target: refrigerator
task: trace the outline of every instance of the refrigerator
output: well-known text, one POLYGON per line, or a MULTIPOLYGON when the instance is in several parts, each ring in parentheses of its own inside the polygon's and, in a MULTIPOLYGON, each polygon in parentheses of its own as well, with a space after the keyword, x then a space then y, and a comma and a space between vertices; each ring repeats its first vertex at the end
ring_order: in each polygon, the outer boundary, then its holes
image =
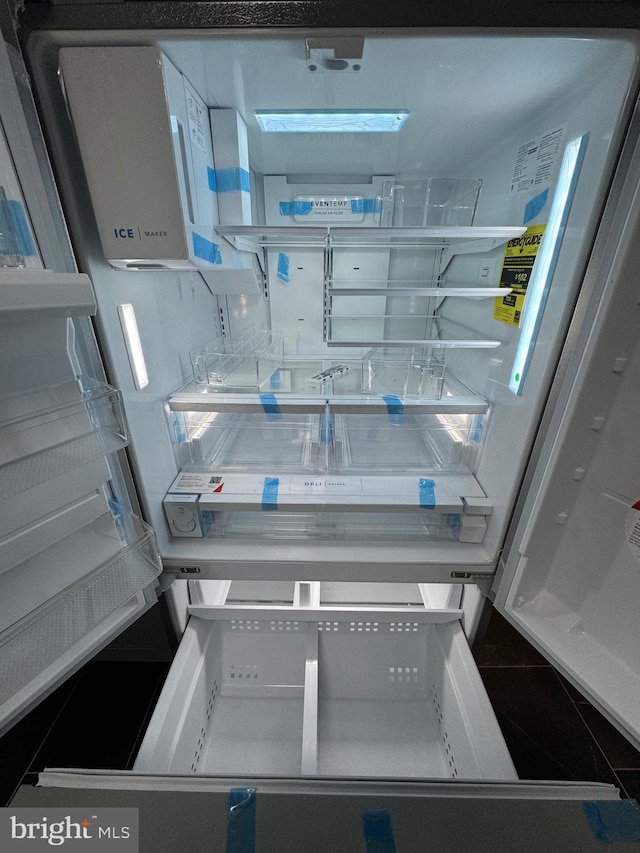
POLYGON ((593 4, 590 30, 543 23, 530 28, 440 27, 410 17, 413 28, 377 7, 369 26, 356 26, 346 10, 284 20, 272 9, 152 3, 28 5, 15 18, 5 8, 0 91, 0 267, 2 483, 2 726, 4 731, 164 595, 182 640, 131 775, 44 773, 41 784, 69 788, 224 789, 232 779, 319 793, 357 777, 361 791, 448 791, 447 795, 603 799, 616 796, 608 786, 531 786, 518 780, 469 648, 492 605, 636 746, 640 748, 640 641, 636 618, 640 585, 640 465, 635 445, 638 408, 638 113, 640 19, 612 27, 593 4))

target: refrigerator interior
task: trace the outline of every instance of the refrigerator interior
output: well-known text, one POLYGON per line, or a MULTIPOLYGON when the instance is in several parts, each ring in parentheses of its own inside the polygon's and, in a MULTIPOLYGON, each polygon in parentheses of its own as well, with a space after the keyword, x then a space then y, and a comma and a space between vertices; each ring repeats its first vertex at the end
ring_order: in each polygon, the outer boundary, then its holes
MULTIPOLYGON (((134 466, 146 517, 156 529, 166 572, 198 576, 206 610, 218 579, 365 582, 348 600, 365 597, 375 581, 486 581, 492 578, 619 153, 637 81, 637 44, 614 33, 591 37, 481 35, 455 36, 365 34, 362 55, 346 64, 331 57, 309 58, 303 33, 239 36, 138 33, 97 34, 33 33, 27 48, 55 166, 65 178, 63 192, 78 258, 94 283, 98 304, 97 321, 110 378, 122 390, 134 466), (205 268, 156 269, 134 257, 131 268, 114 269, 105 259, 75 133, 58 75, 60 49, 89 45, 156 46, 211 109, 235 109, 247 126, 252 210, 225 214, 218 190, 217 230, 224 250, 239 259, 238 278, 205 268), (554 213, 561 221, 544 308, 534 325, 535 345, 519 394, 510 389, 523 330, 493 318, 495 293, 506 243, 528 227, 551 223, 554 213), (401 233, 381 219, 396 203, 388 189, 443 176, 482 182, 472 223, 464 234, 401 233), (283 134, 260 131, 255 110, 381 109, 410 112, 405 127, 393 134, 333 132, 283 134), (308 200, 351 201, 356 225, 300 222, 308 200), (169 525, 163 503, 168 492, 178 497, 200 494, 199 530, 169 525), (134 308, 149 384, 135 377, 122 328, 123 305, 134 308), (544 142, 552 147, 527 189, 516 185, 528 148, 544 142), (563 182, 563 152, 575 142, 580 153, 575 182, 563 182)), ((268 641, 293 647, 270 655, 267 664, 284 665, 253 698, 245 684, 243 707, 274 705, 258 722, 288 720, 296 735, 278 755, 284 773, 345 774, 340 746, 362 709, 350 709, 350 677, 343 669, 353 659, 353 672, 372 664, 375 642, 386 676, 366 710, 385 733, 377 745, 350 738, 363 774, 379 775, 388 764, 389 721, 395 712, 409 715, 418 759, 403 738, 397 775, 454 775, 432 698, 407 696, 400 710, 389 711, 387 691, 397 666, 414 682, 414 664, 401 663, 402 640, 376 637, 361 645, 338 617, 325 632, 314 611, 301 637, 268 627, 268 641)), ((189 749, 176 749, 176 761, 202 761, 215 772, 272 772, 272 730, 261 740, 257 723, 255 754, 227 759, 216 743, 244 749, 244 733, 234 732, 232 671, 215 678, 240 634, 251 624, 250 651, 255 654, 259 609, 234 633, 230 617, 191 619, 187 635, 194 646, 211 646, 206 664, 190 656, 189 715, 169 679, 145 749, 177 745, 161 734, 177 713, 176 737, 190 738, 189 749), (203 672, 222 688, 214 697, 198 679, 203 672)), ((495 721, 478 713, 474 723, 457 721, 468 778, 511 778, 508 763, 485 770, 482 761, 503 760, 495 721), (468 734, 478 724, 479 740, 468 734)), ((410 647, 428 671, 443 674, 461 640, 456 617, 443 626, 419 623, 410 647)), ((474 679, 472 661, 458 656, 458 667, 474 679)), ((464 689, 455 681, 444 688, 459 700, 464 689)), ((242 659, 243 675, 258 664, 242 659)), ((303 606, 293 598, 288 614, 303 606)))
MULTIPOLYGON (((32 33, 28 47, 49 142, 60 174, 77 251, 95 286, 108 371, 122 392, 132 440, 131 452, 146 515, 157 531, 166 571, 195 568, 213 577, 272 577, 383 579, 391 566, 409 580, 451 580, 451 569, 486 577, 492 574, 571 312, 620 144, 636 69, 636 45, 613 34, 592 38, 365 34, 358 61, 314 60, 303 34, 229 36, 123 32, 116 34, 32 33), (236 110, 246 125, 252 208, 224 207, 236 193, 217 192, 220 245, 244 259, 258 257, 266 275, 256 288, 222 270, 115 269, 106 262, 93 219, 85 213, 92 207, 59 79, 60 48, 100 44, 156 46, 214 112, 236 110), (492 316, 505 242, 524 228, 547 223, 555 197, 569 191, 559 179, 564 148, 577 139, 582 146, 577 185, 563 212, 568 215, 521 393, 509 389, 522 330, 492 316), (408 190, 435 175, 482 181, 472 225, 461 239, 404 237, 384 228, 389 195, 406 186, 405 220, 416 221, 408 190), (405 126, 396 133, 329 132, 271 133, 260 130, 255 111, 293 109, 408 110, 405 126), (212 536, 176 536, 163 511, 163 501, 180 471, 223 477, 225 494, 207 494, 206 525, 212 536), (146 387, 136 388, 117 307, 133 305, 148 375, 146 387), (349 219, 333 225, 321 216, 306 220, 298 201, 306 199, 359 200, 349 219), (552 151, 526 191, 514 180, 528 143, 544 139, 552 151), (441 476, 462 479, 453 491, 460 503, 438 505, 441 476), (275 395, 278 419, 265 406, 265 393, 275 395), (298 497, 306 488, 310 497, 301 514, 298 497), (487 502, 469 510, 460 497, 487 502), (341 489, 360 499, 335 501, 341 489), (436 506, 423 496, 435 484, 436 506), (423 524, 428 506, 434 523, 423 524)), ((112 88, 102 108, 107 115, 120 94, 112 88)), ((71 71, 63 82, 71 98, 71 71)))

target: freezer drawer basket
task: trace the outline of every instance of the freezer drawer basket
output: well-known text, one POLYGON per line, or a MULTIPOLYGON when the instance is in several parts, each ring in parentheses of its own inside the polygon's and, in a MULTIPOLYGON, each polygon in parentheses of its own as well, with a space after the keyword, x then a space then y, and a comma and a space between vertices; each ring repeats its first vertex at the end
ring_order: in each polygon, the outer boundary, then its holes
POLYGON ((356 621, 304 621, 268 619, 202 620, 192 617, 136 761, 134 771, 161 773, 255 774, 333 777, 513 778, 515 773, 476 671, 474 678, 469 652, 458 624, 421 624, 403 616, 391 622, 378 612, 356 621))

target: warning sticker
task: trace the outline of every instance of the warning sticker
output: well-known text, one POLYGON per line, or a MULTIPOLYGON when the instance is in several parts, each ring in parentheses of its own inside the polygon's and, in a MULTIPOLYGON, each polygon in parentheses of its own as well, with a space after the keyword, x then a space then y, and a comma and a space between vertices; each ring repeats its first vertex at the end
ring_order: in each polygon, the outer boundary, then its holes
POLYGON ((551 180, 558 154, 561 148, 565 133, 565 127, 561 126, 530 140, 520 146, 517 152, 510 187, 510 194, 539 189, 549 185, 551 180))
POLYGON ((207 116, 205 108, 198 96, 185 80, 185 90, 188 120, 189 136, 192 144, 201 150, 203 154, 207 154, 206 138, 207 130, 207 116))
POLYGON ((493 317, 498 321, 519 327, 528 284, 532 274, 535 260, 543 238, 546 225, 537 225, 528 228, 523 235, 508 242, 505 248, 502 268, 498 287, 511 288, 512 292, 495 300, 493 317))
POLYGON ((629 510, 625 522, 625 535, 628 546, 636 560, 640 562, 640 501, 637 501, 629 510))

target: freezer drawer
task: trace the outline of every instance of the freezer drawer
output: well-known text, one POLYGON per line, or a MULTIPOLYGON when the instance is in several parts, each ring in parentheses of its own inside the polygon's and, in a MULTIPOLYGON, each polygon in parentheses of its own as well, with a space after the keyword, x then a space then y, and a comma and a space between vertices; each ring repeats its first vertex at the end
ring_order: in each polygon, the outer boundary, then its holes
POLYGON ((461 779, 516 779, 515 771, 459 623, 424 624, 407 615, 372 613, 355 619, 310 621, 273 618, 257 612, 258 619, 202 619, 192 616, 138 755, 133 771, 146 773, 251 774, 338 777, 461 779))

